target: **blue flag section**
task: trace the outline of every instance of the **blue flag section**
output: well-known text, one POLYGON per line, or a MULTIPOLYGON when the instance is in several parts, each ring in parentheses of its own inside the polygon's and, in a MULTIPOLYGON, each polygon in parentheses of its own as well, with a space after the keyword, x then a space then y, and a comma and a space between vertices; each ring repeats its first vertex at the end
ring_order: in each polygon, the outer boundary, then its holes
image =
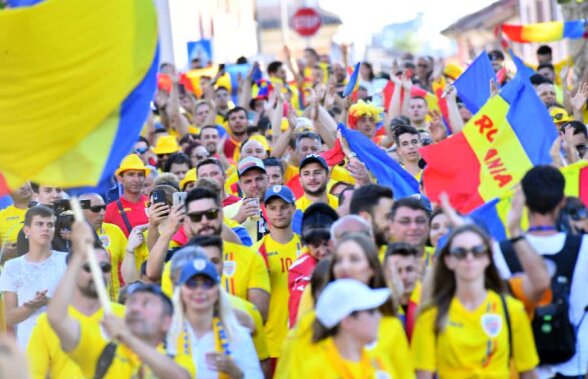
POLYGON ((374 176, 378 184, 391 187, 394 193, 394 198, 400 198, 413 195, 419 193, 419 185, 416 179, 373 142, 361 133, 347 128, 340 124, 338 129, 346 140, 352 152, 356 154, 358 159, 365 164, 367 168, 374 176))
POLYGON ((495 73, 487 53, 484 51, 476 58, 463 74, 458 77, 454 84, 457 90, 458 95, 465 105, 467 109, 475 115, 490 97, 490 79, 497 81, 495 73))

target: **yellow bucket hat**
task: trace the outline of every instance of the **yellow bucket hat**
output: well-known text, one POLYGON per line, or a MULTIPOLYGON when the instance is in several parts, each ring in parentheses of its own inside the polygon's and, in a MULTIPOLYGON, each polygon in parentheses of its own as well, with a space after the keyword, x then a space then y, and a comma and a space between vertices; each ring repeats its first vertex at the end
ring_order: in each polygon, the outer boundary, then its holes
POLYGON ((180 147, 175 136, 167 135, 169 136, 161 136, 157 141, 156 146, 151 150, 158 155, 175 153, 180 151, 180 147))
POLYGON ((140 170, 144 171, 146 177, 150 172, 151 170, 145 166, 139 157, 135 154, 129 154, 122 160, 120 165, 118 169, 116 170, 115 175, 119 176, 122 172, 130 170, 140 170))
POLYGON ((185 190, 185 186, 189 183, 191 182, 195 182, 197 179, 196 168, 192 168, 186 172, 185 177, 180 182, 180 188, 183 192, 185 190))

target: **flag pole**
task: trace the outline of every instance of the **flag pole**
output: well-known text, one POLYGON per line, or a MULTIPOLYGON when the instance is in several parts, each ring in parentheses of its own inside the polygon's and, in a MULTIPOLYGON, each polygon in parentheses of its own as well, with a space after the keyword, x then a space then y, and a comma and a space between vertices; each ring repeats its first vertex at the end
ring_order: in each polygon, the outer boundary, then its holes
MULTIPOLYGON (((94 247, 90 244, 86 244, 86 254, 92 277, 100 302, 105 314, 111 313, 111 306, 110 301, 107 295, 106 289, 100 268, 94 252, 94 247)), ((75 221, 81 222, 85 222, 79 200, 75 196, 70 199, 71 208, 74 214, 75 221)))

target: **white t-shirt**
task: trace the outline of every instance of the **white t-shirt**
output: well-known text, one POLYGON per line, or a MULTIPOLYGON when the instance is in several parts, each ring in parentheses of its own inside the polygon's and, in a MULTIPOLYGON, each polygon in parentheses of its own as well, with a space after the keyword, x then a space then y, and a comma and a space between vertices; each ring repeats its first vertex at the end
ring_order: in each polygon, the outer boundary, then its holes
MULTIPOLYGON (((229 349, 232 358, 238 367, 243 371, 245 379, 263 379, 264 377, 260 366, 258 357, 249 331, 240 325, 236 329, 237 333, 232 339, 229 344, 229 349)), ((215 352, 215 339, 212 331, 208 332, 198 340, 192 329, 188 324, 188 330, 190 334, 193 361, 196 366, 198 379, 218 379, 218 371, 210 370, 206 362, 206 354, 210 352, 215 352)))
MULTIPOLYGON (((0 275, 0 291, 5 292, 14 292, 17 296, 18 306, 21 306, 28 301, 32 300, 38 291, 48 290, 47 296, 52 297, 56 286, 66 270, 65 253, 55 251, 51 251, 51 255, 42 262, 29 262, 26 258, 28 254, 22 256, 11 260, 7 261, 0 275)), ((17 341, 22 348, 26 348, 32 328, 35 326, 38 316, 42 313, 46 311, 46 307, 41 307, 34 312, 30 317, 20 323, 16 327, 17 341)))
MULTIPOLYGON (((577 332, 576 353, 574 357, 568 361, 560 364, 549 366, 540 366, 539 373, 541 378, 550 378, 557 373, 568 376, 575 376, 586 373, 588 368, 588 314, 585 310, 588 305, 588 235, 583 235, 580 250, 573 273, 573 277, 570 292, 570 319, 575 326, 579 328, 577 332)), ((527 234, 526 238, 532 247, 543 256, 553 255, 561 251, 564 245, 566 237, 566 233, 558 233, 550 236, 538 236, 527 234)), ((511 274, 498 244, 494 244, 494 261, 502 278, 507 279, 511 274)))

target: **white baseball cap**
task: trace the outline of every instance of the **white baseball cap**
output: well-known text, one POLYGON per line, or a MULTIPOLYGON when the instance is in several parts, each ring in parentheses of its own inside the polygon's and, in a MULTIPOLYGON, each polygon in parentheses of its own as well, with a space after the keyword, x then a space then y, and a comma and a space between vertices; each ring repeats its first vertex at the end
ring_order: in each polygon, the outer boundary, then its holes
POLYGON ((316 318, 327 328, 331 328, 337 325, 341 320, 355 311, 359 311, 373 309, 382 305, 390 296, 390 290, 386 288, 376 289, 372 289, 357 280, 351 279, 339 279, 328 284, 319 296, 315 309, 316 318))

